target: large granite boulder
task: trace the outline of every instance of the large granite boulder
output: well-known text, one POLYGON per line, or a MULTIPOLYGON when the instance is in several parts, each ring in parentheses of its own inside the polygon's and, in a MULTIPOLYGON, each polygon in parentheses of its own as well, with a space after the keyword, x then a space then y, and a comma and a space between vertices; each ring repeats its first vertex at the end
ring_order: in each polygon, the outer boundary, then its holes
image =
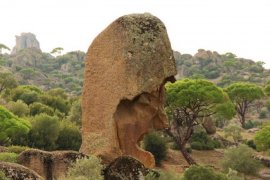
POLYGON ((144 177, 149 171, 142 163, 135 159, 129 156, 121 156, 117 158, 106 167, 104 171, 104 176, 105 180, 135 180, 144 179, 144 177))
POLYGON ((0 162, 0 170, 4 173, 7 178, 11 178, 13 180, 43 180, 43 178, 34 171, 23 166, 18 164, 5 162, 0 162))
POLYGON ((84 153, 98 155, 105 161, 109 162, 121 155, 130 155, 140 160, 146 167, 150 167, 154 166, 155 162, 152 154, 139 148, 138 144, 145 134, 152 129, 162 129, 167 127, 167 119, 163 109, 164 99, 164 84, 168 81, 173 81, 176 73, 176 68, 175 61, 168 36, 164 24, 157 17, 147 14, 133 14, 120 17, 111 24, 95 38, 88 50, 85 63, 85 76, 82 99, 82 111, 83 115, 82 128, 82 133, 83 141, 80 151, 84 153))
POLYGON ((21 33, 21 35, 20 36, 16 36, 16 44, 12 51, 12 54, 15 54, 21 50, 30 48, 39 50, 39 52, 40 50, 41 52, 40 47, 38 40, 37 40, 35 35, 31 33, 21 33))
POLYGON ((56 180, 66 175, 67 171, 71 164, 72 163, 78 159, 82 159, 80 158, 88 157, 87 156, 81 153, 74 151, 55 151, 49 152, 36 149, 30 149, 24 151, 19 155, 18 160, 19 164, 23 165, 33 170, 39 174, 45 179, 49 180, 56 179, 56 180))

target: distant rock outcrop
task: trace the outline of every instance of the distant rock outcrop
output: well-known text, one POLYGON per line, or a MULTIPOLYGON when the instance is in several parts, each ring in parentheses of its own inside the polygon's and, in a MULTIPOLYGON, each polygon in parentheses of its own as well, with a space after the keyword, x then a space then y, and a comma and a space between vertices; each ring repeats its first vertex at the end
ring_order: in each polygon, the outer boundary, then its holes
POLYGON ((154 166, 155 162, 152 154, 139 148, 139 143, 142 139, 144 135, 153 129, 162 129, 167 127, 167 119, 163 108, 164 100, 164 84, 168 81, 173 81, 176 74, 176 68, 175 61, 168 36, 164 24, 156 17, 149 14, 133 14, 120 17, 99 34, 93 42, 88 51, 85 64, 85 76, 82 100, 83 117, 82 128, 82 132, 83 142, 80 151, 86 154, 90 154, 99 155, 103 160, 110 161, 121 155, 129 155, 134 157, 141 161, 146 167, 150 167, 154 166))
POLYGON ((31 33, 21 33, 21 35, 20 36, 16 36, 16 44, 12 51, 12 54, 16 54, 19 51, 23 49, 32 48, 34 48, 41 51, 40 48, 40 46, 38 40, 37 40, 35 35, 31 33))
POLYGON ((34 149, 31 149, 24 151, 19 155, 18 160, 19 164, 21 164, 35 171, 39 174, 44 178, 48 180, 54 179, 58 179, 65 176, 70 165, 72 163, 78 159, 82 159, 80 158, 88 157, 87 156, 81 153, 79 153, 75 151, 56 151, 50 152, 34 149))
POLYGON ((34 171, 27 168, 21 165, 13 163, 4 162, 0 162, 0 170, 4 172, 4 173, 7 178, 11 178, 13 180, 43 180, 43 178, 35 172, 34 171))

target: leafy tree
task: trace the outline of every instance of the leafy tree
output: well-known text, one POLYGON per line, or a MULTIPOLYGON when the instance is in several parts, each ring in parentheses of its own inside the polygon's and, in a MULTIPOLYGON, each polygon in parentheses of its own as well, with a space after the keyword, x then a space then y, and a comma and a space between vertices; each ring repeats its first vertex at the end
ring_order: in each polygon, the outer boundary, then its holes
POLYGON ((48 95, 62 98, 63 99, 67 99, 68 98, 67 94, 66 94, 64 89, 60 88, 56 88, 54 89, 50 89, 47 93, 48 95))
POLYGON ((24 101, 19 100, 15 102, 14 101, 10 101, 7 105, 7 108, 16 115, 20 117, 21 117, 25 116, 29 114, 29 109, 28 105, 23 102, 24 101))
POLYGON ((53 116, 54 114, 54 110, 50 107, 44 104, 37 102, 35 102, 29 105, 30 111, 30 115, 33 116, 34 116, 38 114, 44 113, 48 115, 53 116))
POLYGON ((270 149, 270 125, 264 127, 259 131, 257 132, 255 136, 254 141, 256 145, 256 149, 260 151, 264 151, 270 149))
POLYGON ((258 86, 254 84, 248 83, 235 83, 233 84, 232 84, 224 90, 228 93, 228 94, 235 105, 235 108, 237 112, 239 119, 239 120, 242 125, 242 127, 244 127, 246 119, 245 118, 247 112, 250 107, 255 100, 258 100, 264 96, 264 94, 261 88, 258 86))
POLYGON ((0 54, 2 54, 2 50, 5 50, 3 49, 8 50, 10 51, 10 48, 5 45, 0 43, 0 54))
MULTIPOLYGON (((187 153, 185 146, 189 140, 193 133, 194 127, 202 123, 201 119, 208 117, 214 114, 219 110, 223 109, 218 107, 225 103, 231 104, 226 93, 223 92, 221 88, 206 80, 200 79, 184 79, 178 81, 173 84, 169 84, 166 86, 167 90, 167 111, 171 119, 170 126, 166 131, 169 136, 171 136, 178 146, 183 155, 189 164, 196 164, 192 157, 187 153)), ((233 105, 230 105, 232 109, 233 109, 233 105)), ((233 116, 233 114, 230 115, 233 116)))
POLYGON ((33 86, 18 86, 18 87, 14 89, 10 92, 10 96, 13 101, 21 100, 28 105, 39 101, 39 97, 41 93, 39 89, 37 87, 33 86))
POLYGON ((232 148, 225 150, 224 155, 224 157, 222 163, 224 170, 229 171, 229 167, 230 168, 239 172, 246 174, 256 175, 258 171, 262 166, 260 162, 257 160, 253 158, 253 150, 247 146, 242 144, 240 146, 232 148))
POLYGON ((61 54, 64 49, 61 47, 57 47, 55 48, 49 53, 54 54, 59 56, 60 54, 61 56, 61 54))
POLYGON ((154 132, 147 134, 144 138, 143 143, 144 141, 144 149, 147 151, 151 152, 153 154, 157 165, 160 165, 161 161, 166 158, 167 152, 167 148, 165 140, 157 133, 155 132, 154 132))
POLYGON ((81 145, 82 139, 81 135, 80 130, 77 126, 69 121, 62 121, 60 125, 60 130, 59 135, 56 142, 58 149, 63 150, 73 150, 78 151, 81 145))
POLYGON ((0 107, 0 145, 4 145, 8 143, 14 144, 17 145, 24 145, 27 139, 27 136, 29 131, 31 127, 31 125, 27 120, 16 117, 15 115, 10 112, 5 108, 1 106, 0 107))
POLYGON ((0 73, 0 95, 4 90, 14 88, 17 86, 17 82, 14 77, 11 73, 0 73))
POLYGON ((44 95, 40 96, 41 102, 46 105, 51 107, 55 110, 59 110, 61 113, 68 114, 68 113, 70 109, 70 105, 68 101, 67 100, 57 96, 53 96, 48 94, 42 94, 44 95))
POLYGON ((30 132, 29 131, 30 146, 46 150, 54 150, 56 147, 56 141, 58 137, 60 129, 59 120, 56 116, 53 117, 46 114, 39 114, 33 118, 31 122, 32 124, 32 128, 30 132))
POLYGON ((77 123, 75 124, 81 127, 82 121, 82 111, 80 102, 79 100, 74 102, 73 103, 69 112, 68 116, 68 120, 70 120, 72 122, 77 123))

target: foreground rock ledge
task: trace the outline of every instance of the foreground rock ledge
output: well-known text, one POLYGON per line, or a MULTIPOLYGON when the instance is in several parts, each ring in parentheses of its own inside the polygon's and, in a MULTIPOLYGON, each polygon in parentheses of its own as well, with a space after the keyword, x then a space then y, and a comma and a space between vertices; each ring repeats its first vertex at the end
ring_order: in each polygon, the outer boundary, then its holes
POLYGON ((21 165, 13 163, 4 162, 0 162, 0 170, 3 171, 6 176, 7 177, 12 179, 13 180, 42 180, 44 179, 35 172, 34 171, 27 168, 21 165))
POLYGON ((168 81, 173 81, 176 74, 176 68, 175 61, 168 36, 164 24, 157 17, 147 14, 133 14, 120 17, 111 24, 102 32, 97 36, 89 48, 86 58, 85 65, 85 76, 82 100, 82 109, 83 113, 82 132, 83 141, 80 151, 86 154, 90 154, 99 155, 105 162, 109 162, 121 155, 129 155, 138 159, 147 167, 153 167, 155 162, 152 154, 139 148, 138 143, 146 133, 153 129, 164 129, 167 125, 167 119, 163 109, 164 99, 164 84, 168 81))
POLYGON ((45 179, 51 180, 52 179, 58 179, 65 176, 69 167, 76 159, 80 159, 86 157, 88 157, 87 156, 81 153, 74 151, 51 151, 53 152, 44 151, 36 149, 31 149, 23 151, 19 156, 18 159, 19 164, 23 165, 33 170, 43 177, 45 179))

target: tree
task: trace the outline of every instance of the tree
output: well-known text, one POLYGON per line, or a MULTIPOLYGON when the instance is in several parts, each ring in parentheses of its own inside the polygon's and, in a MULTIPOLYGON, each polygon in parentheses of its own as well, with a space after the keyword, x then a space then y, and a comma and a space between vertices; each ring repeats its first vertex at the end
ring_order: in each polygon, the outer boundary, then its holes
POLYGON ((5 108, 1 106, 0 107, 0 145, 10 144, 19 145, 26 145, 24 144, 27 138, 28 133, 31 127, 31 125, 27 120, 20 118, 19 118, 10 112, 5 108))
MULTIPOLYGON (((196 163, 186 150, 185 146, 191 137, 193 133, 194 127, 202 123, 201 121, 204 117, 208 117, 214 114, 219 110, 223 109, 218 107, 226 103, 231 104, 230 106, 233 110, 233 106, 228 97, 223 91, 223 90, 212 83, 206 80, 200 79, 184 79, 180 80, 173 84, 169 84, 166 86, 167 92, 167 105, 166 109, 170 118, 170 127, 166 131, 167 134, 172 137, 175 142, 178 146, 181 152, 189 164, 196 164, 196 163)), ((233 116, 233 114, 230 115, 233 116)))
POLYGON ((56 141, 58 137, 60 129, 59 120, 56 116, 53 117, 46 114, 40 114, 36 116, 35 116, 31 122, 32 124, 32 128, 30 132, 29 131, 30 146, 46 150, 54 150, 56 147, 56 141))
POLYGON ((81 127, 82 121, 82 111, 81 107, 80 100, 73 102, 67 118, 72 122, 76 123, 76 125, 79 125, 77 126, 81 127))
POLYGON ((59 150, 73 150, 78 151, 81 145, 82 139, 81 135, 80 130, 76 125, 69 121, 65 120, 66 121, 62 121, 60 125, 60 130, 59 135, 56 142, 59 150))
POLYGON ((225 89, 233 103, 234 103, 236 111, 238 115, 239 120, 243 128, 245 125, 245 117, 248 110, 254 101, 258 100, 264 96, 264 93, 260 87, 254 84, 249 83, 245 83, 241 82, 243 83, 236 83, 232 84, 225 89))
POLYGON ((24 101, 19 100, 15 102, 14 101, 10 101, 7 106, 8 109, 16 115, 20 117, 21 117, 25 116, 29 114, 29 109, 28 105, 23 102, 24 101))
POLYGON ((255 136, 254 141, 256 145, 256 149, 260 151, 264 151, 270 149, 270 125, 264 127, 259 131, 257 132, 255 136))
POLYGON ((61 47, 57 47, 55 48, 49 53, 54 54, 59 56, 60 54, 61 56, 61 54, 64 49, 61 47))
POLYGON ((9 49, 6 45, 0 43, 0 54, 2 54, 2 50, 4 50, 5 49, 10 51, 10 47, 9 49))
POLYGON ((4 90, 13 88, 17 86, 17 82, 14 77, 11 73, 0 73, 0 95, 4 90))

